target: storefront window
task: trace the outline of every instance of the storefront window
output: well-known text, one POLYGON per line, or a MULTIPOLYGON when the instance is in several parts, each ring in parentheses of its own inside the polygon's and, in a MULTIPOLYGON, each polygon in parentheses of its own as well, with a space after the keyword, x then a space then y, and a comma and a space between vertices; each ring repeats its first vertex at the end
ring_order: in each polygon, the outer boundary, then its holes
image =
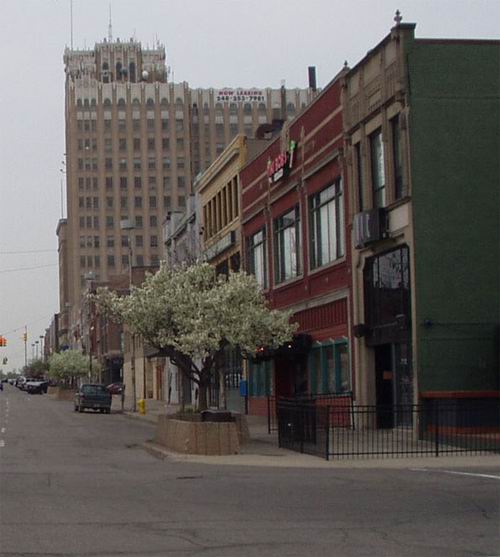
POLYGON ((269 396, 271 393, 271 385, 272 361, 268 360, 269 361, 257 362, 249 361, 249 395, 256 397, 269 396))
POLYGON ((309 361, 309 370, 311 394, 345 393, 351 390, 351 380, 349 362, 348 344, 344 339, 337 341, 327 341, 315 346, 310 352, 309 361))

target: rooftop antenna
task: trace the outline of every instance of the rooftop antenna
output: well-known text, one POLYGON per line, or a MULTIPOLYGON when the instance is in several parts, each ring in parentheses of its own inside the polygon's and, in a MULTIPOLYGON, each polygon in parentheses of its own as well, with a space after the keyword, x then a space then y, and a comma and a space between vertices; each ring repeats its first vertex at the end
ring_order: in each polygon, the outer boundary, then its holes
POLYGON ((70 38, 71 50, 73 50, 73 0, 70 0, 70 38))
POLYGON ((112 19, 111 2, 109 5, 109 15, 108 34, 108 41, 111 42, 112 42, 112 19))

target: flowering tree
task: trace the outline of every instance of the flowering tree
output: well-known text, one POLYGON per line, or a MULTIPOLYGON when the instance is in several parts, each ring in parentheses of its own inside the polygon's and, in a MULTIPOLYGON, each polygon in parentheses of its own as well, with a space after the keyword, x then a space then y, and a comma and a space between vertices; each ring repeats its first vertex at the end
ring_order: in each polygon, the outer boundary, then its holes
POLYGON ((192 265, 167 268, 163 265, 155 275, 149 275, 140 287, 133 287, 129 296, 121 296, 106 289, 99 289, 94 298, 101 311, 108 312, 129 327, 132 333, 139 335, 149 344, 159 350, 189 378, 197 384, 199 389, 199 410, 207 408, 207 391, 212 375, 217 372, 221 363, 224 348, 229 345, 239 347, 244 356, 253 355, 262 346, 277 347, 291 338, 296 326, 289 323, 290 313, 269 309, 259 286, 253 276, 240 272, 217 276, 214 267, 205 262, 192 265))
POLYGON ((73 385, 78 378, 87 375, 89 371, 89 361, 81 352, 74 350, 68 350, 60 353, 54 353, 49 360, 49 376, 54 379, 68 383, 73 385))

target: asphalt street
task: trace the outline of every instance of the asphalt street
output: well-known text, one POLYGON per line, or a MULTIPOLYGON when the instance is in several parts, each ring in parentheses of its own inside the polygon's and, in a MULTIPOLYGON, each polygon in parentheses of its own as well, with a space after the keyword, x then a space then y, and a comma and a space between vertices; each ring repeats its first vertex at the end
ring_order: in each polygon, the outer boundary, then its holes
POLYGON ((332 469, 232 466, 197 464, 157 458, 144 450, 142 443, 152 437, 154 425, 117 414, 73 413, 72 402, 52 401, 45 395, 28 395, 8 385, 0 395, 0 557, 42 556, 145 557, 183 556, 190 557, 346 556, 397 557, 500 556, 500 469, 486 460, 482 468, 428 469, 425 465, 387 469, 375 467, 363 469, 332 469))

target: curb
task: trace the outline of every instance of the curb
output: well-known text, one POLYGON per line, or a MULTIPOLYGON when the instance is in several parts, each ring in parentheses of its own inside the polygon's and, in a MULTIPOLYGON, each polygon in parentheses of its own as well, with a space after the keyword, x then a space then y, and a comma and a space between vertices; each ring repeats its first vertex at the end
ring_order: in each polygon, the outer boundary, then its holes
POLYGON ((452 468, 462 467, 470 469, 500 467, 500 456, 496 455, 455 457, 433 457, 350 460, 327 461, 314 456, 287 451, 281 456, 244 454, 219 456, 195 455, 174 452, 152 441, 145 441, 142 446, 144 450, 156 458, 173 462, 181 462, 195 464, 231 466, 290 468, 340 470, 353 469, 378 470, 383 469, 404 470, 452 468))

